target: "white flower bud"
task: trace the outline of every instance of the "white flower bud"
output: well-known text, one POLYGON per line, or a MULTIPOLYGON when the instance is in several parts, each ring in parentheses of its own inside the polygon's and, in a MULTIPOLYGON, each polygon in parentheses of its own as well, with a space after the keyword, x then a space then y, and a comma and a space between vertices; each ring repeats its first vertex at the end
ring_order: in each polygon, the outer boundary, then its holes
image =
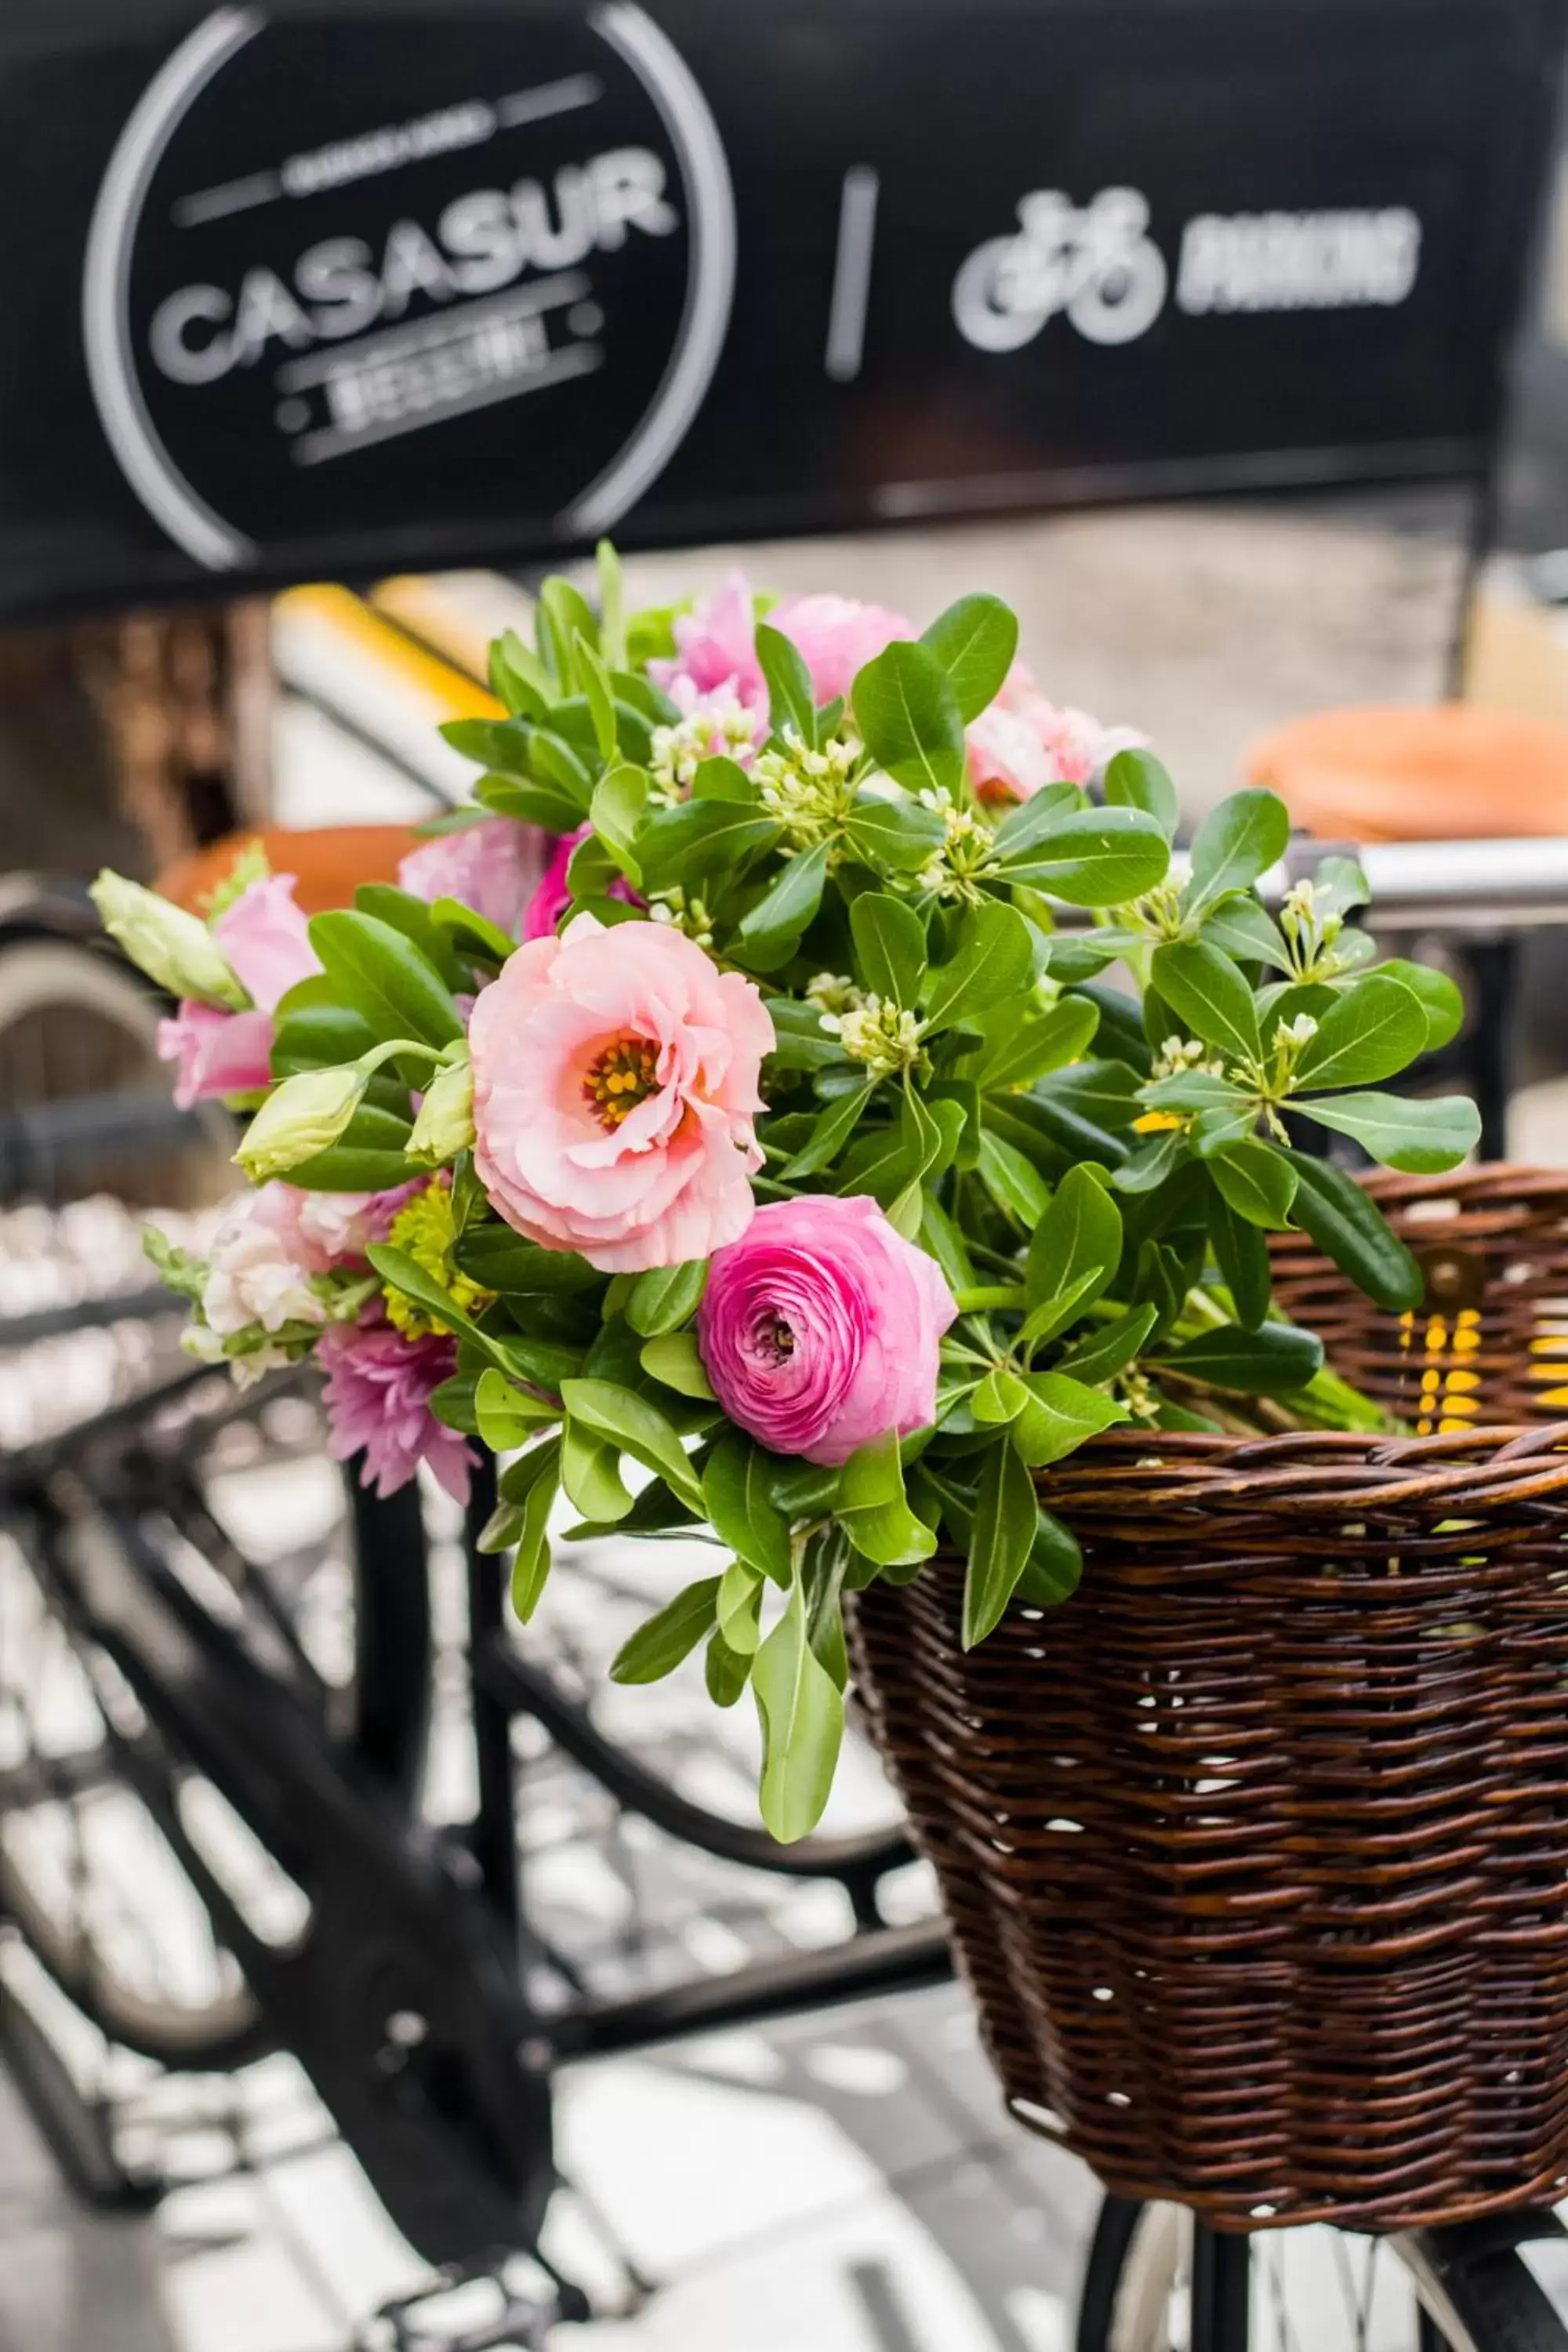
POLYGON ((109 869, 103 869, 89 890, 105 928, 134 964, 174 996, 194 998, 239 1010, 250 1002, 205 922, 170 901, 109 869))
POLYGON ((437 1070, 426 1092, 405 1150, 407 1157, 426 1165, 438 1166, 447 1163, 474 1141, 472 1069, 467 1055, 437 1070))
POLYGON ((366 1089, 369 1076, 356 1065, 301 1072, 282 1081, 256 1113, 234 1158, 254 1182, 261 1182, 281 1174, 333 1144, 348 1126, 366 1089))

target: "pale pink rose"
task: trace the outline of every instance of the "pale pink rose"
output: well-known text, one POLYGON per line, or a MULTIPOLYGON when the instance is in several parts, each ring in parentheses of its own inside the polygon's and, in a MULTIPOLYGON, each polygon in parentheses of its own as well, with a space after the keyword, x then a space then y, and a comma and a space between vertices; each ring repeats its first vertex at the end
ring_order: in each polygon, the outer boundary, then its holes
POLYGON ((774 1044, 773 1025, 755 985, 738 974, 721 974, 706 952, 671 926, 632 921, 611 929, 583 913, 563 933, 522 945, 476 1004, 468 1034, 474 1082, 475 1167, 494 1207, 518 1231, 544 1246, 576 1251, 599 1270, 628 1273, 702 1257, 743 1232, 753 1212, 749 1177, 763 1161, 754 1136, 760 1063, 774 1044))
POLYGON ((810 672, 815 698, 820 706, 848 696, 855 675, 895 641, 911 639, 916 633, 906 617, 888 608, 825 593, 784 597, 766 614, 767 623, 792 640, 810 672))
POLYGON ((294 901, 295 876, 278 873, 255 881, 213 921, 212 931, 233 971, 258 1010, 270 1014, 283 995, 298 982, 321 971, 321 966, 310 942, 307 918, 294 901))
MULTIPOLYGON (((550 861, 530 900, 522 919, 521 937, 525 941, 553 935, 560 918, 571 900, 566 874, 573 852, 593 829, 586 822, 574 833, 556 838, 550 861)), ((617 877, 609 886, 608 895, 637 907, 644 904, 623 877, 617 877)))
POLYGON ((427 903, 450 897, 514 939, 546 870, 554 837, 542 829, 502 815, 428 840, 403 858, 397 870, 400 887, 427 903))
POLYGON ((766 713, 769 696, 755 650, 753 594, 743 572, 736 569, 710 597, 699 601, 690 614, 679 615, 672 624, 677 650, 674 659, 656 659, 647 665, 655 682, 673 696, 683 683, 701 696, 729 690, 749 709, 766 713))
POLYGON ((1136 729, 1107 726, 1081 709, 1054 704, 1041 693, 1026 663, 1015 661, 994 701, 966 730, 970 782, 982 801, 1025 801, 1047 783, 1064 782, 1082 786, 1099 779, 1111 758, 1121 750, 1142 747, 1149 740, 1136 729))
POLYGON ((363 1260, 370 1244, 385 1241, 397 1213, 429 1180, 418 1177, 402 1185, 373 1193, 318 1192, 281 1184, 268 1189, 294 1194, 294 1216, 301 1247, 315 1271, 324 1272, 344 1263, 363 1260))
POLYGON ((323 1395, 329 1421, 329 1447, 333 1457, 343 1462, 363 1452, 360 1483, 384 1497, 410 1482, 423 1460, 447 1493, 459 1502, 467 1501, 470 1471, 479 1458, 459 1435, 437 1420, 429 1409, 430 1395, 456 1369, 456 1344, 447 1335, 433 1334, 410 1340, 385 1321, 331 1325, 323 1334, 315 1353, 326 1375, 323 1395))
POLYGON ((274 1025, 269 1013, 255 1011, 234 1013, 199 1000, 183 999, 176 1015, 159 1022, 156 1046, 160 1059, 178 1064, 173 1100, 182 1111, 200 1100, 227 1097, 264 1089, 271 1085, 270 1054, 274 1025))
POLYGON ((699 1347, 709 1379, 728 1417, 769 1449, 834 1467, 887 1432, 905 1435, 934 1419, 940 1339, 957 1314, 956 1303, 935 1261, 900 1235, 873 1199, 819 1195, 768 1203, 758 1209, 742 1239, 715 1253, 698 1317, 699 1347))

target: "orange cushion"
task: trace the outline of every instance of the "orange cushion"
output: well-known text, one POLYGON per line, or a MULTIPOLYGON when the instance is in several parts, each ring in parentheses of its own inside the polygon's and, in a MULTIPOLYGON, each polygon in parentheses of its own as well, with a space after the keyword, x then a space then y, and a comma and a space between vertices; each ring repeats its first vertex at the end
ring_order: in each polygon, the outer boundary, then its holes
POLYGON ((297 877, 296 901, 308 915, 351 905, 356 887, 366 882, 395 882, 399 860, 418 845, 416 834, 405 826, 369 825, 306 829, 264 828, 230 835, 181 859, 158 877, 155 887, 176 903, 194 910, 227 877, 241 849, 258 839, 273 871, 297 877))
POLYGON ((1543 835, 1568 833, 1568 726, 1501 709, 1450 703, 1428 708, 1363 708, 1324 711, 1290 722, 1252 745, 1244 761, 1248 780, 1279 793, 1296 823, 1322 836, 1355 841, 1543 835))

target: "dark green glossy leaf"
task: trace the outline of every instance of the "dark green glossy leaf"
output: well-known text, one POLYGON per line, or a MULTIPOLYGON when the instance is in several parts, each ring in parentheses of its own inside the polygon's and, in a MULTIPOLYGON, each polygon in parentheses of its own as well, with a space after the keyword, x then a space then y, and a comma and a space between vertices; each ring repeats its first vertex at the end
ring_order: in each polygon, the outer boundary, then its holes
POLYGON ((1180 804, 1174 785, 1163 763, 1145 749, 1132 748, 1116 753, 1106 767, 1105 797, 1109 805, 1139 808, 1153 817, 1167 842, 1173 840, 1180 820, 1180 804))
POLYGON ((1158 994, 1169 1004, 1188 1034, 1218 1047, 1237 1060, 1257 1056, 1260 1045, 1255 1000, 1246 980, 1227 956, 1201 940, 1173 942, 1158 948, 1152 958, 1152 979, 1158 994))
POLYGON ((1436 1173, 1455 1167, 1473 1150, 1480 1139, 1480 1120, 1476 1105, 1468 1097, 1408 1098, 1380 1093, 1355 1093, 1301 1102, 1297 1108, 1315 1122, 1353 1138, 1378 1161, 1403 1173, 1436 1173))
POLYGON ((1287 1223, 1298 1183, 1290 1155, 1275 1145, 1255 1139, 1237 1143, 1208 1160, 1209 1172, 1222 1197, 1237 1216, 1262 1229, 1279 1229, 1287 1223))
POLYGON ((646 1684, 661 1679, 676 1669, 715 1625, 721 1577, 711 1576, 692 1582, 634 1633, 619 1652, 610 1669, 611 1679, 620 1684, 646 1684))
POLYGON ((897 640, 860 670, 852 684, 851 698, 858 731, 876 765, 910 790, 961 792, 964 777, 965 750, 963 725, 954 688, 937 657, 921 646, 897 640))
POLYGON ((1166 1343, 1151 1351, 1149 1360, 1219 1389, 1266 1396, 1285 1395, 1306 1385, 1322 1365, 1322 1346, 1315 1335, 1292 1325, 1265 1323, 1255 1331, 1233 1324, 1208 1331, 1177 1345, 1166 1343))
POLYGON ((986 593, 966 595, 946 608, 921 635, 921 644, 933 656, 948 678, 962 722, 968 724, 994 700, 1005 677, 1016 650, 1018 629, 1016 617, 1002 601, 986 593))
POLYGON ((1319 1018, 1317 1031, 1301 1051, 1296 1065, 1295 1086, 1303 1091, 1375 1084, 1403 1071, 1426 1048, 1427 1018, 1420 1000, 1398 981, 1375 971, 1348 986, 1319 1018))
POLYGON ((903 1008, 914 1007, 926 971, 926 938, 923 925, 909 903, 887 892, 868 891, 856 898, 850 908, 850 921, 861 981, 867 989, 903 1008))
POLYGON ((1237 793, 1219 803, 1202 822, 1194 839, 1186 907, 1195 913, 1232 891, 1247 887, 1284 856, 1289 838, 1289 816, 1284 803, 1270 791, 1256 789, 1237 793))
POLYGON ((1411 1309, 1422 1304, 1426 1280, 1419 1264, 1391 1230, 1382 1213, 1359 1183, 1330 1161, 1295 1151, 1288 1155, 1299 1182, 1291 1211, 1295 1222, 1331 1260, 1379 1306, 1393 1313, 1411 1309))
POLYGON ((982 1458, 971 1535, 963 1606, 962 1643, 966 1651, 986 1637, 1000 1621, 1028 1561, 1036 1536, 1037 1507, 1032 1475, 1008 1442, 994 1444, 982 1458))
POLYGON ((335 910, 316 916, 309 924, 310 940, 327 975, 347 1003, 363 1016, 378 1041, 411 1036, 440 1048, 462 1036, 463 1030, 451 993, 428 959, 400 931, 374 917, 353 910, 335 910))
POLYGON ((755 629, 755 652, 770 693, 770 722, 774 733, 781 736, 791 728, 806 749, 816 748, 816 713, 811 675, 804 659, 790 637, 761 621, 755 629))

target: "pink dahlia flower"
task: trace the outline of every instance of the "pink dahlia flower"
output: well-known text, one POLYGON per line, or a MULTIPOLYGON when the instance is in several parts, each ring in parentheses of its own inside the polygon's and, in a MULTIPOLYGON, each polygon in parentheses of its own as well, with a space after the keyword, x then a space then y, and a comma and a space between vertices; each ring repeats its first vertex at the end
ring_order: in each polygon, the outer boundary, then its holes
POLYGON ((753 1210, 749 1177, 763 1161, 754 1136, 760 1062, 774 1045, 773 1024, 755 986, 739 974, 721 974, 706 952, 671 926, 637 921, 607 928, 583 913, 562 934, 521 945, 476 1004, 470 1024, 476 1169, 496 1210, 521 1233, 545 1246, 576 1251, 599 1270, 629 1273, 703 1257, 744 1232, 753 1210))
POLYGON ((1047 784, 1062 781, 1082 786, 1097 779, 1118 751, 1143 746, 1148 739, 1133 728, 1106 726, 1081 709, 1054 705, 1040 692, 1026 665, 1016 660, 994 702, 970 723, 967 733, 969 775, 974 789, 983 801, 1025 801, 1047 784))
MULTIPOLYGON (((554 935, 558 921, 571 900, 566 874, 573 852, 593 829, 586 822, 574 832, 556 838, 551 859, 531 898, 522 919, 521 936, 525 941, 554 935)), ((609 895, 638 907, 644 903, 622 877, 617 877, 609 886, 609 895)))
POLYGON ((317 1346, 317 1358, 326 1374, 324 1394, 332 1458, 344 1462, 363 1451, 361 1483, 384 1497, 408 1483, 422 1462, 426 1462, 441 1486, 460 1503, 467 1500, 470 1471, 479 1459, 461 1436, 438 1422, 429 1409, 430 1395, 456 1369, 456 1345, 450 1338, 437 1333, 410 1340, 385 1321, 330 1325, 317 1346))
POLYGON ((227 1097, 267 1087, 271 1082, 272 1013, 282 996, 298 982, 321 970, 310 941, 306 917, 294 901, 295 876, 272 874, 252 883, 215 921, 211 929, 227 962, 253 1001, 254 1009, 235 1013, 195 999, 182 999, 176 1015, 160 1023, 156 1047, 161 1059, 177 1064, 174 1102, 183 1110, 201 1099, 227 1097))
POLYGON ((400 887, 429 904, 443 897, 453 898, 514 939, 539 888, 550 858, 553 837, 542 829, 502 815, 428 840, 403 858, 397 870, 400 887))
POLYGON ((700 1350, 710 1381, 728 1417, 771 1450, 837 1466, 860 1447, 890 1431, 903 1436, 934 1418, 940 1339, 957 1314, 956 1303, 935 1261, 900 1235, 872 1199, 820 1195, 766 1204, 758 1209, 742 1239, 715 1253, 698 1318, 700 1350))
POLYGON ((911 639, 915 633, 908 619, 890 609, 827 593, 784 597, 766 616, 768 624, 790 638, 805 662, 819 706, 848 695, 857 672, 895 641, 911 639))

